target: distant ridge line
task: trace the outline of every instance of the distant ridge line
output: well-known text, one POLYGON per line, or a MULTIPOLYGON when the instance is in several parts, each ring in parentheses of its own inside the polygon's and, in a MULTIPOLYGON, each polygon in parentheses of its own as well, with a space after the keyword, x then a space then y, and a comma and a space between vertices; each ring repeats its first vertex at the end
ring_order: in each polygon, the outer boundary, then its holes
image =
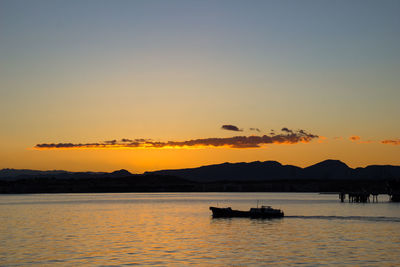
POLYGON ((193 181, 201 182, 222 181, 239 181, 248 180, 255 181, 278 180, 318 179, 336 179, 340 180, 345 179, 361 179, 400 178, 400 166, 386 165, 371 165, 364 167, 351 168, 346 164, 339 160, 329 159, 304 168, 292 165, 283 165, 276 161, 258 161, 250 162, 228 163, 209 165, 194 168, 176 169, 163 170, 148 172, 144 174, 169 175, 176 176, 193 181))
POLYGON ((0 170, 0 194, 49 193, 86 193, 139 192, 344 192, 358 192, 365 191, 379 193, 395 192, 400 191, 400 166, 382 165, 371 165, 364 168, 351 168, 339 160, 328 160, 303 168, 291 165, 284 165, 275 161, 240 163, 224 163, 193 168, 155 171, 142 174, 133 174, 124 169, 111 172, 82 172, 21 170, 7 169, 0 170))
MULTIPOLYGON (((194 182, 249 181, 269 181, 310 179, 319 180, 341 180, 350 179, 354 180, 365 179, 369 180, 392 179, 400 179, 400 166, 388 165, 370 165, 366 167, 362 167, 352 168, 340 160, 329 159, 304 168, 292 165, 283 165, 276 161, 259 161, 215 164, 191 168, 161 170, 144 172, 142 175, 147 175, 170 176, 179 177, 194 182)), ((124 169, 118 170, 111 172, 74 172, 62 170, 50 170, 46 171, 23 169, 2 169, 0 172, 0 180, 13 180, 22 178, 26 179, 33 178, 52 177, 58 179, 65 179, 72 178, 76 179, 85 178, 108 177, 108 178, 137 176, 141 174, 134 174, 124 169)))

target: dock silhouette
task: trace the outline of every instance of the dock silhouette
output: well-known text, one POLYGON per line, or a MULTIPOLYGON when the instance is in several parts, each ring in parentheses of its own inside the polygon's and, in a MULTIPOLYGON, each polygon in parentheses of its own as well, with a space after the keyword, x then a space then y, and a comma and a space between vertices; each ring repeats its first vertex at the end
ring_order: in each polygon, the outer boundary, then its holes
MULTIPOLYGON (((371 202, 371 195, 372 197, 372 202, 377 204, 378 200, 378 196, 380 193, 376 192, 359 191, 355 192, 345 192, 343 191, 339 193, 339 198, 341 202, 345 202, 346 198, 347 199, 349 203, 367 203, 371 202), (346 197, 347 194, 347 198, 346 197)), ((389 198, 391 202, 400 202, 400 192, 388 191, 390 192, 385 193, 381 193, 381 194, 385 194, 389 195, 389 198)))

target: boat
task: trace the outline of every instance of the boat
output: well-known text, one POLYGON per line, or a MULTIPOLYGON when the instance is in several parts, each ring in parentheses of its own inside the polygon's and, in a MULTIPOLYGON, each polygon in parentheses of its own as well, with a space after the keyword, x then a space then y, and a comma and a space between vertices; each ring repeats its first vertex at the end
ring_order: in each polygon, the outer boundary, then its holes
POLYGON ((252 208, 248 211, 233 210, 231 207, 224 208, 214 207, 209 207, 209 208, 212 212, 213 219, 214 218, 229 218, 238 217, 261 218, 280 218, 284 216, 284 212, 279 209, 275 209, 269 206, 261 206, 261 208, 252 208))

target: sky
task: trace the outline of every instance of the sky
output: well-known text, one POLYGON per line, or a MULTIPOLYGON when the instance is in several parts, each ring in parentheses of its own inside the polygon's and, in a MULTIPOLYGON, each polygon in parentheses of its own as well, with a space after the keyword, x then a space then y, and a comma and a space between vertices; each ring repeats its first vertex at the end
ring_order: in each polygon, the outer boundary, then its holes
POLYGON ((326 159, 339 159, 353 167, 380 164, 400 165, 400 15, 400 1, 337 0, 291 1, 200 1, 56 0, 42 1, 0 0, 0 168, 37 169, 41 170, 60 169, 74 171, 111 171, 123 168, 135 173, 161 169, 196 167, 209 164, 273 160, 304 167, 326 159))

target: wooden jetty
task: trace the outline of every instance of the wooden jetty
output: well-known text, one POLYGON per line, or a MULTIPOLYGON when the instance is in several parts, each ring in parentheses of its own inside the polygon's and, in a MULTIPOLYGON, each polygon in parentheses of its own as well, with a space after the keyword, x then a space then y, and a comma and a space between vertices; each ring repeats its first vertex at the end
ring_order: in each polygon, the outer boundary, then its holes
POLYGON ((339 195, 339 200, 340 198, 341 202, 344 202, 347 194, 348 202, 357 203, 367 203, 371 202, 370 200, 371 194, 372 196, 372 202, 378 202, 378 193, 374 192, 358 191, 360 192, 340 192, 339 195))
MULTIPOLYGON (((339 194, 339 198, 341 202, 344 202, 347 198, 349 203, 367 203, 371 202, 370 198, 372 195, 372 202, 378 202, 378 197, 379 193, 375 192, 370 192, 363 191, 359 192, 340 192, 339 194)), ((400 202, 400 192, 390 192, 388 193, 387 193, 391 202, 400 202)))
POLYGON ((346 198, 348 199, 348 202, 359 203, 367 203, 371 202, 370 198, 372 195, 372 202, 378 202, 378 194, 388 194, 390 202, 400 202, 400 177, 386 182, 386 188, 369 186, 363 187, 347 188, 343 187, 339 193, 339 198, 341 202, 345 202, 346 198))

